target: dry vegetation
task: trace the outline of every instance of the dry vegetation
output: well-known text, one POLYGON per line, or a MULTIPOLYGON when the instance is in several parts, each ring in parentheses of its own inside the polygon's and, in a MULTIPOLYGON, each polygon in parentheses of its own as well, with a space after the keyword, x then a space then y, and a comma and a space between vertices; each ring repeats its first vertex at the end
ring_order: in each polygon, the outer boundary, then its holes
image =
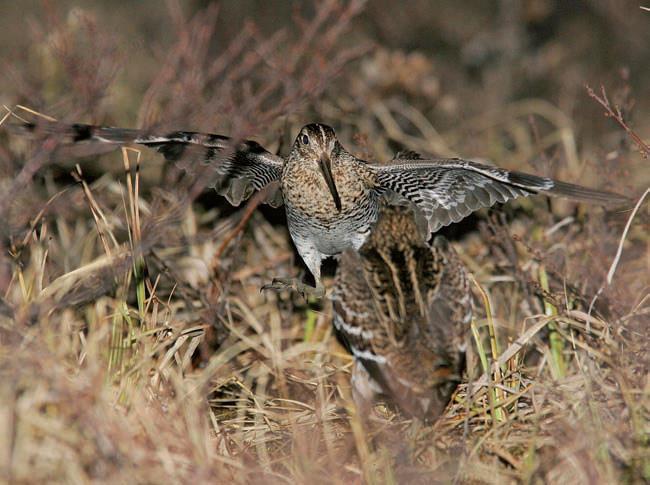
MULTIPOLYGON (((177 482, 361 483, 466 482, 635 483, 650 479, 649 235, 647 201, 634 216, 560 201, 530 200, 475 217, 448 232, 475 279, 475 339, 467 376, 442 417, 432 427, 410 421, 380 405, 364 434, 349 397, 350 358, 333 338, 329 305, 286 295, 260 294, 259 287, 273 277, 299 271, 280 210, 264 208, 257 196, 235 210, 205 188, 199 168, 163 166, 157 154, 130 150, 80 162, 51 139, 29 142, 0 130, 0 480, 19 483, 52 482, 160 483, 177 482)), ((631 2, 585 2, 585 12, 564 11, 551 1, 497 2, 498 8, 466 10, 444 1, 434 15, 423 1, 388 16, 390 2, 319 2, 315 8, 245 2, 236 14, 215 4, 203 8, 172 2, 151 18, 165 27, 152 28, 141 9, 124 19, 123 10, 51 9, 32 18, 12 45, 22 46, 3 64, 2 99, 8 106, 25 105, 59 119, 167 130, 183 128, 252 137, 282 152, 299 125, 314 119, 334 124, 344 142, 365 157, 388 158, 400 147, 441 155, 484 156, 505 165, 638 196, 649 186, 647 93, 636 91, 650 76, 643 58, 650 19, 631 2), (116 25, 139 24, 144 32, 126 32, 146 45, 121 38, 116 25), (242 21, 258 10, 262 19, 275 7, 283 22, 242 21), (430 41, 422 28, 427 21, 436 30, 430 41), (581 86, 593 82, 595 100, 581 86), (420 47, 435 40, 439 53, 420 47)))

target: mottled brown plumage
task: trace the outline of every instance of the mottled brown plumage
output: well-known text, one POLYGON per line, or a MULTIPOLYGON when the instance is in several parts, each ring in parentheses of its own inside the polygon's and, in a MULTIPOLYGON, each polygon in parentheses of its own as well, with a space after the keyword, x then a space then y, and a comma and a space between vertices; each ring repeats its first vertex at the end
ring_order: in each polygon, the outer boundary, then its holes
POLYGON ((352 380, 355 400, 361 408, 368 408, 379 394, 385 395, 409 415, 433 419, 443 410, 463 370, 465 343, 471 320, 471 296, 466 271, 452 247, 439 235, 431 245, 427 244, 416 227, 412 211, 405 208, 384 208, 375 228, 358 252, 346 251, 340 259, 333 295, 334 324, 339 336, 356 358, 352 380))
MULTIPOLYGON (((254 141, 237 142, 220 135, 181 131, 159 136, 145 131, 76 124, 45 123, 26 124, 22 127, 28 131, 57 135, 70 144, 98 145, 97 151, 106 151, 104 147, 135 143, 156 148, 169 160, 210 163, 214 167, 212 185, 233 204, 238 204, 254 191, 269 185, 281 186, 281 199, 285 204, 289 231, 298 251, 315 279, 316 287, 307 286, 293 279, 276 279, 264 288, 292 288, 322 296, 325 292, 320 280, 321 260, 339 254, 349 248, 358 249, 364 242, 377 220, 382 199, 389 203, 409 203, 419 215, 425 233, 430 235, 442 227, 461 220, 475 210, 519 197, 541 193, 607 204, 624 204, 629 200, 616 194, 598 191, 542 177, 502 169, 462 159, 423 159, 412 153, 399 156, 387 163, 370 163, 355 157, 340 144, 332 128, 326 125, 314 123, 303 127, 296 138, 286 159, 271 153, 254 141)), ((276 196, 272 202, 281 202, 276 196)))

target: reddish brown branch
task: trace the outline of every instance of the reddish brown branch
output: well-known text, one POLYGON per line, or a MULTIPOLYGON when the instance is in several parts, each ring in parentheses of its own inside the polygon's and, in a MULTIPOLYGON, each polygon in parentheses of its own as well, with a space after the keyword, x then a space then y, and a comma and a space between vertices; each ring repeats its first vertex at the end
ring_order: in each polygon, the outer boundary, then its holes
POLYGON ((605 110, 605 116, 614 119, 627 133, 636 145, 644 158, 650 158, 650 145, 644 142, 638 134, 633 129, 632 130, 624 119, 620 106, 611 104, 607 96, 604 86, 601 85, 601 95, 596 94, 594 90, 589 85, 585 85, 589 96, 600 104, 605 110))

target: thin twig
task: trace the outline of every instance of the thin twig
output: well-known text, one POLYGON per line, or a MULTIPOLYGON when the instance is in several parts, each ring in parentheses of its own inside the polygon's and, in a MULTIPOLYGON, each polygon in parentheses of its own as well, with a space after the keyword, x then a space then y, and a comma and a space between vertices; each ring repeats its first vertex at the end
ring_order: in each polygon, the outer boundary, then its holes
MULTIPOLYGON (((630 215, 620 239, 616 254, 608 272, 605 283, 602 285, 596 293, 589 306, 588 315, 590 318, 594 304, 606 286, 610 285, 622 254, 623 246, 625 240, 633 219, 644 200, 650 191, 649 187, 641 197, 640 197, 630 215)), ((590 320, 587 320, 587 330, 590 331, 590 320)))
POLYGON ((650 145, 644 142, 638 134, 633 130, 629 126, 624 119, 622 112, 619 106, 616 105, 612 106, 607 96, 604 86, 601 85, 601 96, 597 95, 593 89, 589 86, 585 85, 589 96, 594 99, 606 110, 605 115, 607 117, 613 118, 626 132, 632 139, 637 146, 644 159, 650 157, 650 145))

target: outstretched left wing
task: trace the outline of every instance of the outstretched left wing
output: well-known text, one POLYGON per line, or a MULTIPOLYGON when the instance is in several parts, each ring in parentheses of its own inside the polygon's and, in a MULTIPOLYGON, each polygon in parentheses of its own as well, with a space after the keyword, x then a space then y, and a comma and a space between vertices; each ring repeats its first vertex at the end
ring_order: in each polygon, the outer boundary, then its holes
MULTIPOLYGON (((253 192, 279 181, 282 171, 283 159, 265 149, 255 141, 245 140, 235 145, 229 137, 212 134, 178 131, 165 136, 146 135, 135 138, 134 143, 154 148, 161 153, 170 161, 188 160, 193 161, 197 160, 213 166, 215 179, 210 185, 219 193, 225 196, 230 203, 236 206, 251 196, 253 192)), ((282 199, 277 194, 266 201, 273 206, 281 205, 282 199)))
MULTIPOLYGON (((36 123, 24 123, 21 127, 23 131, 45 134, 60 138, 62 144, 79 148, 77 153, 85 155, 104 153, 126 144, 137 144, 153 148, 163 154, 167 160, 175 162, 182 160, 192 163, 200 162, 210 164, 214 175, 211 185, 233 205, 238 205, 255 191, 280 180, 283 163, 282 158, 269 152, 256 142, 247 140, 236 143, 230 138, 222 135, 184 131, 178 131, 163 135, 153 134, 144 130, 105 127, 83 124, 67 124, 56 122, 40 122, 36 123)), ((269 203, 276 205, 281 204, 281 198, 275 197, 269 203)))
POLYGON ((479 208, 492 206, 496 203, 540 193, 609 205, 630 203, 628 199, 617 194, 589 189, 581 186, 558 181, 548 178, 499 168, 457 158, 447 159, 409 159, 397 158, 386 164, 368 164, 375 175, 376 189, 381 195, 396 194, 413 204, 424 216, 427 222, 429 233, 433 233, 442 227, 461 220, 479 208))

